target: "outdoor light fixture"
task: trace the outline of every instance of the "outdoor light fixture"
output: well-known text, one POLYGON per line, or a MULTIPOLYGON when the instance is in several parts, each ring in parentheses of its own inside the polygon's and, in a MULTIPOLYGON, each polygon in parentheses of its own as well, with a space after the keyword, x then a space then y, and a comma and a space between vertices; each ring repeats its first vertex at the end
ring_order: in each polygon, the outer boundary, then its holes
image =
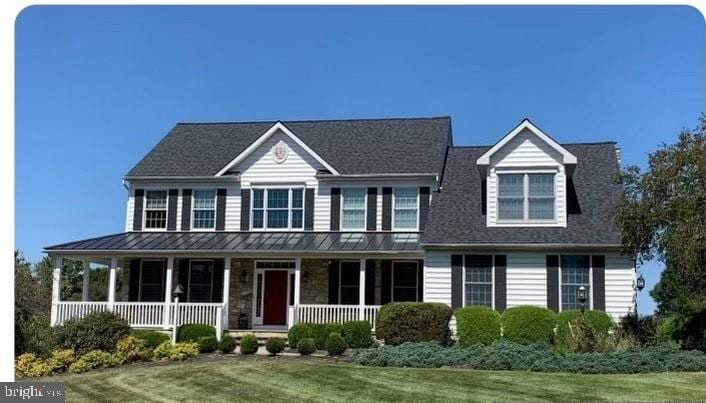
POLYGON ((244 269, 242 272, 241 270, 240 277, 242 283, 243 281, 243 283, 247 281, 247 273, 244 269))
POLYGON ((178 298, 180 298, 184 293, 183 288, 181 284, 177 284, 173 291, 173 297, 178 298))
POLYGON ((638 291, 639 292, 640 292, 644 289, 645 285, 645 281, 641 273, 640 275, 636 281, 636 287, 638 291))
POLYGON ((585 287, 581 285, 577 291, 577 299, 578 301, 581 305, 581 311, 583 314, 585 307, 585 303, 587 299, 587 291, 585 287))

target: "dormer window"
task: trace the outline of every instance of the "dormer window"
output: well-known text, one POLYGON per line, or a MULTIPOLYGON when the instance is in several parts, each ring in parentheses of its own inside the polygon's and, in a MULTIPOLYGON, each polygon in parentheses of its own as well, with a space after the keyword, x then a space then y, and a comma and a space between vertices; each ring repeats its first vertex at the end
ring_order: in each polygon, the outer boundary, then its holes
POLYGON ((555 173, 498 173, 498 194, 497 201, 499 221, 550 221, 555 219, 555 194, 554 189, 555 173))
POLYGON ((144 228, 147 229, 166 229, 167 219, 167 190, 146 190, 145 205, 144 228))

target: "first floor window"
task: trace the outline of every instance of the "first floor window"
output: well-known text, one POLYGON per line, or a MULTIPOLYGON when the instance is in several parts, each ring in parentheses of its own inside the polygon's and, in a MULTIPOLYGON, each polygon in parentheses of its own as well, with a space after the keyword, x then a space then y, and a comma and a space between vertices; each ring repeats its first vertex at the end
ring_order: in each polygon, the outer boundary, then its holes
POLYGON ((417 301, 418 293, 418 262, 414 261, 393 262, 392 285, 392 302, 398 302, 417 301))
POLYGON ((366 188, 345 188, 342 190, 341 219, 341 228, 345 230, 365 230, 365 214, 366 188))
POLYGON ((465 306, 479 305, 492 307, 493 267, 493 259, 492 255, 467 255, 465 265, 465 306))
POLYGON ((193 229, 214 229, 215 227, 216 190, 195 190, 193 193, 193 229))
POLYGON ((190 262, 189 281, 189 293, 188 298, 189 302, 211 302, 212 298, 214 261, 206 260, 202 261, 198 260, 193 260, 190 262))
POLYGON ((561 310, 567 310, 580 309, 580 304, 577 300, 577 294, 578 290, 582 285, 586 288, 589 299, 587 306, 591 307, 590 298, 590 256, 586 255, 562 255, 560 259, 561 281, 561 310))
POLYGON ((355 305, 359 304, 360 269, 360 262, 349 262, 341 261, 339 267, 340 271, 339 276, 340 285, 339 290, 339 304, 351 304, 355 305))
POLYGON ((499 220, 519 220, 523 221, 540 220, 555 220, 555 198, 554 191, 555 173, 528 173, 526 174, 498 174, 497 215, 499 220))
POLYGON ((164 301, 164 260, 141 260, 140 277, 140 290, 139 301, 148 302, 164 301))
POLYGON ((165 229, 167 222, 167 190, 146 190, 145 205, 144 228, 149 229, 165 229))
POLYGON ((418 203, 418 192, 417 188, 394 188, 394 229, 402 229, 417 230, 418 203))
POLYGON ((303 228, 303 188, 259 188, 253 189, 252 208, 252 228, 257 229, 299 229, 303 228))

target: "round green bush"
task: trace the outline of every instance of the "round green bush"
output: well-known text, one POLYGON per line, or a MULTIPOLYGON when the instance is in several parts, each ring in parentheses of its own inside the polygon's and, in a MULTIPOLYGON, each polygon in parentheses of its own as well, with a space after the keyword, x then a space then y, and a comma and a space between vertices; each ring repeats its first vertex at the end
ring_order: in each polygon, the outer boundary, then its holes
POLYGON ((347 345, 352 349, 365 348, 371 347, 373 343, 372 331, 370 323, 367 321, 349 321, 342 324, 342 335, 347 345))
POLYGON ((233 353, 233 351, 235 351, 237 344, 237 340, 233 337, 228 335, 224 335, 221 340, 219 344, 218 348, 222 353, 227 354, 233 353))
POLYGON ((254 334, 246 334, 241 338, 240 343, 240 353, 246 355, 250 354, 254 354, 258 351, 259 347, 259 342, 257 338, 254 334))
POLYGON ((456 318, 457 334, 458 340, 460 345, 465 347, 480 344, 489 345, 501 337, 501 317, 498 312, 488 307, 482 306, 470 306, 457 309, 454 313, 456 318))
POLYGON ((58 338, 62 346, 73 349, 78 354, 83 354, 93 350, 100 350, 106 352, 113 351, 118 341, 130 333, 130 328, 126 320, 111 312, 99 312, 92 313, 80 319, 71 319, 58 328, 58 338))
POLYGON ((376 324, 376 336, 384 340, 386 345, 397 345, 407 342, 415 342, 434 341, 446 346, 451 343, 449 323, 453 313, 452 309, 446 304, 438 303, 402 302, 400 303, 390 303, 382 306, 378 314, 376 324))
POLYGON ((216 337, 216 331, 214 327, 209 325, 203 324, 184 324, 179 327, 177 337, 177 342, 198 342, 200 338, 205 337, 211 336, 216 337))
POLYGON ((33 353, 41 357, 46 357, 59 347, 56 327, 51 327, 48 319, 43 317, 32 317, 27 320, 17 320, 15 327, 15 350, 16 354, 27 353, 25 352, 33 353))
POLYGON ((296 347, 301 339, 306 338, 313 338, 313 323, 297 323, 291 327, 288 331, 288 344, 293 347, 296 347))
POLYGON ((144 341, 145 343, 145 347, 152 350, 165 341, 171 340, 170 339, 169 335, 161 332, 150 330, 132 330, 130 334, 135 337, 144 341))
POLYGON ((310 355, 316 351, 316 346, 313 338, 302 338, 297 345, 297 350, 302 356, 306 356, 310 355))
POLYGON ((545 342, 550 343, 553 341, 554 331, 556 324, 556 314, 548 309, 534 306, 520 306, 506 309, 501 317, 503 332, 503 336, 509 340, 519 343, 526 344, 537 342, 545 342))
POLYGON ((347 345, 343 337, 339 333, 331 332, 327 338, 325 344, 325 348, 329 355, 341 355, 346 351, 347 345))
MULTIPOLYGON (((577 327, 577 317, 581 314, 581 310, 568 310, 560 313, 556 316, 557 320, 555 339, 555 343, 560 351, 570 351, 579 336, 575 330, 577 327), (571 328, 568 323, 571 323, 571 328)), ((605 311, 593 310, 586 310, 583 315, 587 325, 590 327, 594 336, 600 339, 604 339, 608 336, 610 331, 615 325, 611 318, 605 311)))
POLYGON ((341 325, 336 323, 327 323, 323 324, 313 324, 312 329, 312 337, 318 350, 326 350, 326 341, 328 337, 331 333, 336 333, 340 334, 342 331, 341 325))
POLYGON ((286 339, 281 337, 272 337, 267 340, 265 346, 266 350, 272 355, 274 356, 281 352, 285 349, 286 345, 286 339))
POLYGON ((199 353, 210 353, 216 351, 219 347, 219 342, 215 336, 205 336, 198 339, 199 349, 199 353))

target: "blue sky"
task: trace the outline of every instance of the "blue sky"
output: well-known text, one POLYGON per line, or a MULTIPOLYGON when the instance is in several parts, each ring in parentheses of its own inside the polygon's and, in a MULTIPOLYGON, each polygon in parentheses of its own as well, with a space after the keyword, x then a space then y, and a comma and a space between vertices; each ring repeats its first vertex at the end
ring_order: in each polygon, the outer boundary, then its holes
MULTIPOLYGON (((63 7, 35 6, 24 10, 16 21, 16 246, 32 261, 40 259, 43 245, 117 232, 124 230, 126 192, 120 178, 177 122, 423 116, 451 115, 456 144, 492 144, 525 116, 561 142, 616 140, 623 149, 623 162, 645 165, 647 154, 663 142, 672 142, 682 127, 695 125, 704 108, 704 19, 695 9, 686 7, 213 7, 63 7)), ((658 277, 659 264, 643 266, 650 289, 658 277)), ((650 312, 654 305, 645 291, 639 301, 641 312, 650 312)))

